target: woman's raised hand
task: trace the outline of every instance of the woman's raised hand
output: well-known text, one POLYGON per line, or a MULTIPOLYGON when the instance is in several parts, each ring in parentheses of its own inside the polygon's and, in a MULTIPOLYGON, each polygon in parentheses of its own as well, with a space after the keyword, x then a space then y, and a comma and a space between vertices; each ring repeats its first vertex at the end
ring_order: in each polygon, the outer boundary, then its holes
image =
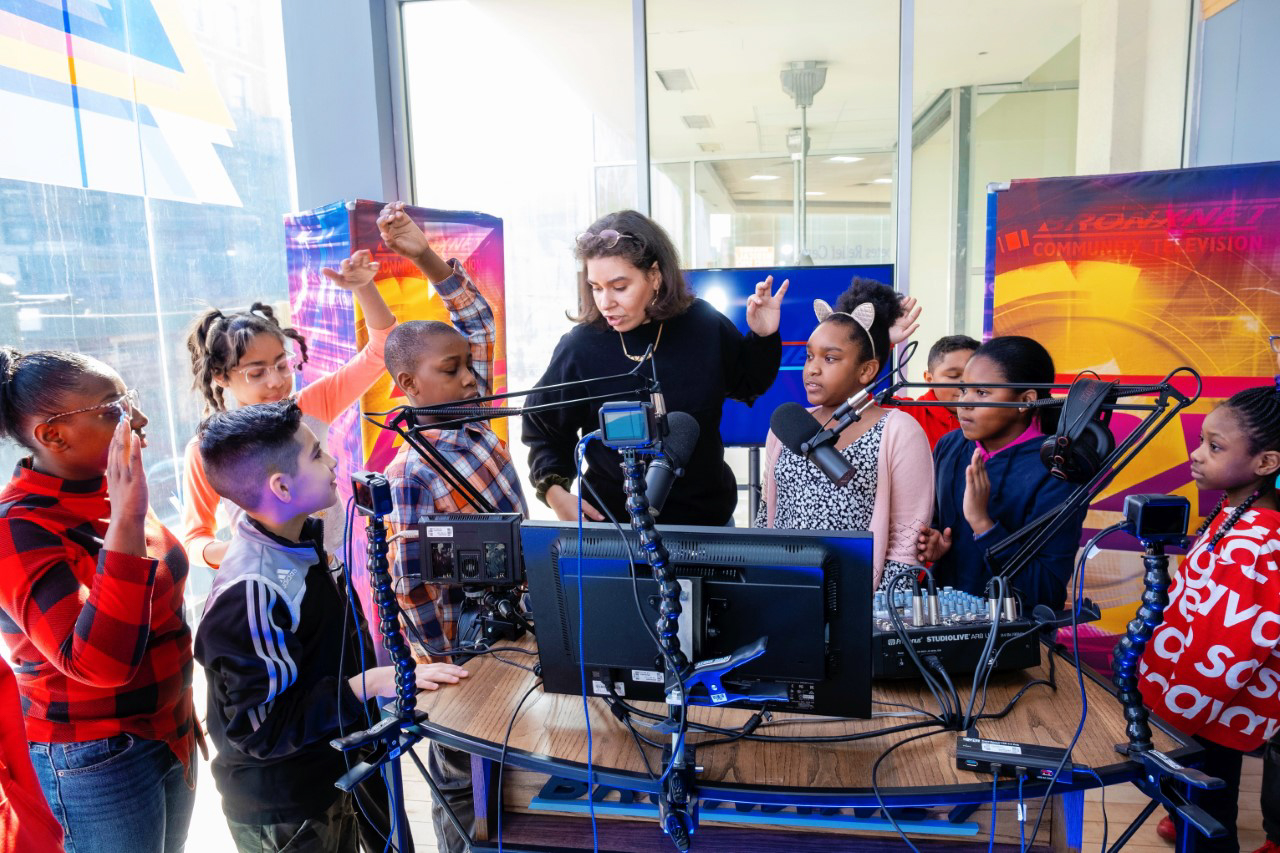
POLYGON ((747 299, 747 323, 752 332, 763 337, 777 333, 780 324, 781 302, 789 286, 789 280, 784 280, 775 293, 772 288, 774 278, 770 275, 764 281, 757 284, 755 293, 747 299))

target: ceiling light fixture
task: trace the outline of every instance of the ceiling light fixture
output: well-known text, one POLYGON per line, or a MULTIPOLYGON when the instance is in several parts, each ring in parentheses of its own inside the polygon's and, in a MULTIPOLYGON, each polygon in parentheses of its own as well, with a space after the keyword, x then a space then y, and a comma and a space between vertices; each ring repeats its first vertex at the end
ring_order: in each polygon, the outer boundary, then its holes
POLYGON ((686 69, 655 70, 657 77, 667 91, 685 91, 692 90, 697 88, 690 72, 686 69))
POLYGON ((765 174, 756 174, 748 177, 747 180, 756 181, 769 181, 778 180, 780 176, 765 174))
POLYGON ((841 155, 836 156, 829 157, 829 162, 847 164, 861 161, 865 158, 855 156, 841 155))

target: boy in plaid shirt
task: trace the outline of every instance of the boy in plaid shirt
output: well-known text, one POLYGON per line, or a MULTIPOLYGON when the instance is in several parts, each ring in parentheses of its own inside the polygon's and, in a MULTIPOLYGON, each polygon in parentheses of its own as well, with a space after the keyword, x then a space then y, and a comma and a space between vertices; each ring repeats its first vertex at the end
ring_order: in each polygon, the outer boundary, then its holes
MULTIPOLYGON (((492 390, 495 329, 493 311, 458 261, 445 262, 430 248, 425 235, 397 202, 387 205, 377 222, 386 247, 414 263, 432 284, 449 311, 454 326, 434 321, 412 321, 399 325, 388 338, 385 353, 388 371, 411 406, 426 406, 487 395, 492 390)), ((457 624, 463 595, 460 587, 423 584, 416 568, 418 543, 396 540, 391 555, 391 571, 403 618, 419 663, 448 658, 447 653, 457 642, 457 624)), ((527 507, 507 445, 483 422, 455 428, 423 431, 422 435, 500 512, 527 514, 527 507)), ((426 513, 471 511, 468 502, 406 444, 384 471, 391 485, 394 508, 388 520, 393 530, 411 525, 426 513)), ((469 830, 474 826, 469 755, 432 744, 429 767, 449 806, 469 830)), ((432 812, 440 851, 464 851, 465 844, 445 817, 442 803, 435 803, 432 812)))

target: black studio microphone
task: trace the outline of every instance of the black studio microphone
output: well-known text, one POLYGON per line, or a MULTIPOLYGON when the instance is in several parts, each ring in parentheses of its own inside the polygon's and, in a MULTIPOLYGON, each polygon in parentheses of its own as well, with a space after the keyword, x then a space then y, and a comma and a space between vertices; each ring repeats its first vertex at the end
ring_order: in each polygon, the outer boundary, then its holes
POLYGON ((804 407, 794 402, 788 402, 778 407, 773 413, 770 420, 770 428, 784 446, 812 462, 838 487, 845 487, 854 475, 854 471, 846 459, 834 448, 835 436, 815 447, 810 448, 806 454, 802 446, 821 431, 821 425, 804 407))
POLYGON ((693 416, 683 412, 672 412, 666 415, 668 434, 663 440, 663 455, 651 462, 646 473, 646 496, 649 503, 651 516, 656 518, 660 513, 676 479, 684 473, 683 468, 691 455, 699 437, 699 424, 693 416))

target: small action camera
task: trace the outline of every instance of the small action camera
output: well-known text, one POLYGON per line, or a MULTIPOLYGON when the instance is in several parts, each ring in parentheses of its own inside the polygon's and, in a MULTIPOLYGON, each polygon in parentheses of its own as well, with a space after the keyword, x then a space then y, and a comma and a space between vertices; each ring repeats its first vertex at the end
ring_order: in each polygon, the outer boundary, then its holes
POLYGON ((1190 505, 1188 499, 1169 495, 1128 495, 1125 500, 1124 509, 1127 530, 1145 545, 1169 546, 1185 546, 1190 516, 1190 505))

